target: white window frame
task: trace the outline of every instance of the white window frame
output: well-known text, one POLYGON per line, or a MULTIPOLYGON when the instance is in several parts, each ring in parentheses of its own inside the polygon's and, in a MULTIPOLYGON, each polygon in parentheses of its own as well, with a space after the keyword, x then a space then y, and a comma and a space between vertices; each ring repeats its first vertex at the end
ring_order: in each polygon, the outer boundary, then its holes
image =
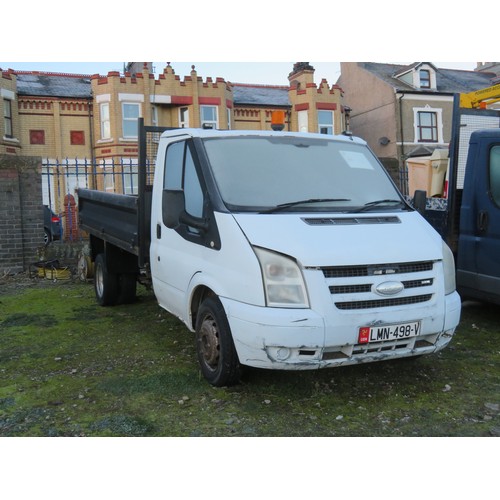
POLYGON ((12 104, 12 100, 4 97, 3 100, 3 106, 4 128, 4 137, 7 139, 13 139, 14 135, 13 134, 13 114, 12 110, 13 108, 12 104))
POLYGON ((108 164, 105 160, 101 160, 99 166, 102 170, 103 182, 104 191, 109 192, 115 192, 115 181, 114 177, 115 175, 115 171, 114 166, 112 162, 108 164))
POLYGON ((317 110, 318 122, 318 133, 325 133, 321 131, 323 130, 321 129, 328 129, 328 132, 326 132, 326 135, 334 135, 334 112, 331 110, 317 110), (328 113, 331 117, 331 123, 322 123, 322 121, 320 121, 320 116, 324 113, 328 113))
POLYGON ((179 108, 179 127, 182 128, 189 128, 189 107, 185 106, 183 106, 179 108))
POLYGON ((435 70, 431 66, 423 64, 425 65, 420 66, 412 71, 413 86, 417 89, 428 90, 436 90, 437 83, 436 74, 435 70), (429 73, 429 86, 421 87, 421 80, 420 75, 422 70, 427 70, 429 73))
POLYGON ((302 111, 298 111, 297 116, 298 114, 298 131, 301 132, 308 132, 308 111, 306 110, 300 110, 302 111))
POLYGON ((101 102, 100 105, 100 136, 101 140, 107 140, 111 139, 111 134, 110 111, 110 102, 101 102))
POLYGON ((414 118, 414 142, 417 144, 444 144, 443 135, 443 131, 442 108, 431 108, 428 104, 424 107, 417 107, 413 108, 414 118), (434 113, 436 116, 437 141, 422 141, 420 140, 418 112, 434 113))
POLYGON ((137 127, 137 120, 141 117, 142 107, 141 103, 138 102, 122 101, 122 139, 132 139, 134 140, 138 138, 137 127), (137 110, 137 116, 130 118, 125 116, 125 108, 129 106, 134 106, 137 110), (127 135, 125 132, 125 125, 133 122, 135 123, 135 132, 127 135))
POLYGON ((432 81, 431 80, 431 73, 430 69, 426 68, 420 68, 419 71, 419 84, 420 88, 425 89, 430 89, 432 81), (425 72, 427 75, 427 79, 423 80, 422 76, 422 72, 425 72), (423 85, 424 80, 427 84, 423 85))
POLYGON ((121 166, 123 189, 123 194, 130 194, 134 195, 138 193, 138 160, 135 158, 128 158, 126 159, 122 159, 121 166))
POLYGON ((218 123, 219 123, 218 112, 218 106, 212 105, 201 105, 200 108, 200 122, 202 129, 206 123, 208 125, 212 125, 213 130, 214 129, 218 129, 219 128, 218 123), (215 111, 215 120, 204 120, 203 117, 203 111, 206 109, 210 109, 208 108, 216 110, 215 111))

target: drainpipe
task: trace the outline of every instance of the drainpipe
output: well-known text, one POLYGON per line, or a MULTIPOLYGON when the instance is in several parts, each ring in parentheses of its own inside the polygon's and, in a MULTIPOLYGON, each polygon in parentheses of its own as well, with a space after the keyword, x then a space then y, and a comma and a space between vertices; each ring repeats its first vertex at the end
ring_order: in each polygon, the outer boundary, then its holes
POLYGON ((91 168, 92 190, 97 188, 95 165, 94 136, 93 110, 93 92, 91 92, 91 98, 89 102, 88 108, 89 126, 89 130, 90 140, 89 139, 90 152, 91 168))
POLYGON ((403 114, 402 109, 402 101, 405 95, 403 91, 398 99, 399 99, 399 112, 400 126, 401 148, 401 153, 400 157, 402 161, 402 167, 401 172, 405 173, 404 177, 401 181, 402 187, 404 192, 402 193, 408 195, 408 190, 405 161, 404 140, 403 114))

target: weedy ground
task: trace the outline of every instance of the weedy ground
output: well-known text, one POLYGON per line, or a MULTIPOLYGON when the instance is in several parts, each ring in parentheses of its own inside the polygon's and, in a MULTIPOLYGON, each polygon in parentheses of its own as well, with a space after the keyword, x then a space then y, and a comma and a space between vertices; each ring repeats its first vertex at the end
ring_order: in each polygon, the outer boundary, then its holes
POLYGON ((500 310, 496 307, 475 303, 464 303, 461 323, 451 345, 439 353, 418 359, 379 363, 309 372, 287 372, 247 369, 240 385, 228 388, 213 388, 201 377, 196 360, 193 337, 180 321, 159 308, 152 292, 140 287, 137 303, 105 309, 96 305, 92 284, 69 280, 53 282, 46 280, 1 278, 0 283, 0 436, 300 436, 304 437, 351 436, 500 436, 500 310))

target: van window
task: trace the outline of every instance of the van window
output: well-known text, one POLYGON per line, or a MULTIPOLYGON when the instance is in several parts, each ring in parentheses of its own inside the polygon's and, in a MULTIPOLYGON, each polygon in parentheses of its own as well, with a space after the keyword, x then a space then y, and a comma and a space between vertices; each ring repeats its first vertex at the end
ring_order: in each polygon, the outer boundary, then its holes
POLYGON ((496 205, 500 206, 500 146, 494 146, 490 152, 490 170, 489 174, 490 180, 490 190, 491 196, 496 205))
MULTIPOLYGON (((183 190, 185 199, 185 209, 191 215, 201 218, 203 217, 204 200, 203 192, 192 154, 189 141, 181 141, 169 145, 166 153, 164 179, 164 189, 175 190, 183 190)), ((195 234, 199 234, 199 230, 189 227, 188 232, 195 234)))
POLYGON ((182 173, 185 142, 177 142, 168 146, 165 163, 164 184, 164 189, 178 190, 182 188, 182 173))
POLYGON ((185 162, 184 181, 183 186, 185 194, 186 210, 189 214, 198 217, 203 217, 203 194, 199 179, 196 171, 195 166, 191 152, 189 148, 187 148, 185 162))

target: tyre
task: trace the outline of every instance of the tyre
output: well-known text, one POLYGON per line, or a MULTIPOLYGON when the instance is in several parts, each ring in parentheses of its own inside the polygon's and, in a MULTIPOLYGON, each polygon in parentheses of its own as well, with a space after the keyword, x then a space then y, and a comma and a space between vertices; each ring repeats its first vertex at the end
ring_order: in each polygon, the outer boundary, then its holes
POLYGON ((77 274, 80 280, 84 282, 93 277, 93 270, 94 266, 89 256, 81 255, 79 258, 77 266, 77 274))
POLYGON ((219 299, 211 297, 204 300, 198 312, 196 322, 196 347, 197 355, 203 376, 211 385, 219 387, 233 385, 239 382, 240 374, 240 366, 226 314, 219 299))
POLYGON ((44 244, 47 245, 52 241, 52 238, 50 233, 46 228, 44 231, 44 244))
POLYGON ((117 304, 129 304, 135 302, 136 298, 136 285, 137 281, 136 274, 120 274, 118 278, 118 293, 117 304))
POLYGON ((96 298, 99 305, 105 306, 117 304, 119 287, 118 275, 108 272, 107 269, 106 262, 104 254, 98 254, 95 260, 94 275, 94 286, 96 298))

